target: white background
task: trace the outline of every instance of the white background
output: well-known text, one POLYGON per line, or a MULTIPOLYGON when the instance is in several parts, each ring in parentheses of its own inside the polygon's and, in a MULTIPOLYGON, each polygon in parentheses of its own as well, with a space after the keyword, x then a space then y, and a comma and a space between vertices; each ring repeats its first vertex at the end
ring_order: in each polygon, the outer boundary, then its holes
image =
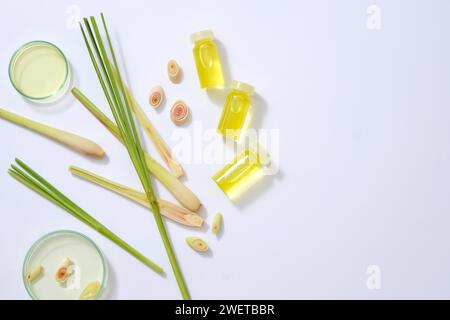
MULTIPOLYGON (((72 229, 86 234, 98 244, 107 256, 111 270, 108 299, 176 299, 180 297, 151 214, 142 207, 70 175, 66 167, 75 164, 134 187, 140 187, 124 148, 69 94, 60 104, 50 107, 37 106, 23 100, 10 85, 7 72, 8 63, 13 51, 25 42, 40 39, 55 43, 64 51, 71 63, 75 84, 105 111, 110 114, 78 30, 70 28, 70 5, 78 5, 83 17, 104 11, 114 37, 119 39, 130 83, 138 100, 163 136, 169 141, 175 127, 169 120, 169 104, 157 113, 146 104, 149 88, 156 84, 164 85, 169 102, 182 97, 191 107, 193 118, 207 128, 215 127, 221 112, 221 99, 209 96, 199 88, 189 40, 190 33, 210 27, 218 39, 227 77, 253 83, 258 94, 255 100, 256 128, 280 129, 280 174, 267 179, 235 205, 210 180, 221 164, 183 164, 188 176, 186 183, 198 194, 204 205, 202 213, 209 222, 217 210, 224 213, 225 231, 219 240, 206 230, 197 231, 168 222, 167 227, 193 298, 450 298, 450 292, 450 164, 450 94, 449 1, 376 1, 381 11, 381 30, 371 30, 366 27, 367 10, 372 1, 229 1, 11 1, 3 3, 0 15, 0 107, 88 137, 99 143, 107 152, 107 161, 88 159, 58 144, 1 120, 0 179, 0 298, 28 298, 21 280, 22 262, 28 249, 37 238, 57 229, 72 229), (6 174, 7 168, 16 156, 22 158, 98 219, 167 270, 167 278, 160 277, 106 239, 47 201, 31 192, 6 174), (179 85, 170 85, 165 73, 166 61, 176 58, 184 70, 184 81, 179 85), (183 243, 188 235, 200 235, 209 243, 213 254, 202 257, 183 243), (368 265, 378 265, 381 270, 381 290, 369 290, 366 285, 368 265)), ((158 193, 169 198, 161 186, 158 193)), ((148 151, 155 153, 147 140, 148 151)), ((193 122, 185 130, 193 130, 193 122)))

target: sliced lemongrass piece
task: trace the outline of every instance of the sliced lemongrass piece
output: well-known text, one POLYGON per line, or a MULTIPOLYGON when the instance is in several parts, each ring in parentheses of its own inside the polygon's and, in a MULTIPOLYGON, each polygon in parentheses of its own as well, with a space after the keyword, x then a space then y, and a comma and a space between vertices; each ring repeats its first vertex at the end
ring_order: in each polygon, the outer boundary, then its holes
POLYGON ((102 158, 106 152, 96 143, 88 139, 69 132, 54 128, 29 119, 7 111, 3 109, 0 109, 0 118, 2 118, 9 121, 29 129, 61 143, 76 151, 86 155, 98 158, 102 158))
POLYGON ((135 114, 138 121, 145 130, 161 157, 171 170, 177 178, 178 178, 184 174, 182 167, 173 155, 170 149, 155 128, 143 110, 139 105, 131 93, 129 89, 125 86, 125 90, 130 100, 132 109, 135 114))
POLYGON ((158 85, 158 86, 153 87, 150 92, 149 99, 149 103, 152 107, 157 108, 161 105, 164 99, 164 91, 162 87, 158 85))
MULTIPOLYGON (((200 215, 196 214, 184 214, 183 219, 191 225, 194 226, 201 227, 203 223, 203 219, 200 215)), ((171 205, 173 205, 172 203, 171 205)))
POLYGON ((189 109, 188 107, 184 101, 179 100, 174 103, 171 109, 170 115, 171 119, 176 125, 180 125, 184 123, 185 123, 188 118, 189 114, 189 109))
POLYGON ((209 250, 208 246, 205 241, 197 237, 193 236, 186 238, 186 241, 189 246, 196 251, 201 252, 205 252, 209 250))
MULTIPOLYGON (((180 203, 182 205, 189 210, 193 211, 197 211, 201 205, 200 201, 194 193, 171 173, 150 156, 148 153, 144 152, 145 161, 148 169, 166 188, 180 203)), ((84 106, 123 144, 124 143, 118 127, 91 101, 78 89, 74 87, 71 91, 77 100, 84 106)))
POLYGON ((168 76, 171 82, 175 83, 179 83, 181 78, 181 69, 176 60, 170 59, 167 65, 167 68, 168 76))
POLYGON ((163 273, 163 269, 150 260, 124 241, 118 236, 72 201, 46 180, 22 161, 16 158, 15 161, 17 165, 12 164, 8 172, 12 177, 27 187, 63 209, 79 220, 92 228, 107 238, 158 273, 163 273))
POLYGON ((71 275, 73 271, 73 269, 69 267, 72 265, 72 261, 68 258, 65 258, 58 268, 55 274, 55 280, 60 283, 65 283, 66 281, 71 275))
POLYGON ((31 283, 38 279, 41 275, 43 271, 43 269, 42 265, 35 265, 26 275, 26 279, 28 283, 31 283))
POLYGON ((101 285, 99 281, 94 281, 89 283, 88 283, 83 290, 79 297, 80 300, 88 300, 94 298, 98 293, 101 287, 101 285))
MULTIPOLYGON (((96 184, 134 201, 148 208, 151 208, 150 204, 145 194, 145 193, 138 191, 93 173, 81 168, 74 166, 70 166, 69 171, 73 174, 88 181, 96 184)), ((199 227, 203 224, 203 219, 197 213, 193 212, 169 202, 161 199, 156 199, 160 207, 161 214, 170 219, 186 226, 199 227)))
POLYGON ((217 234, 219 233, 223 222, 223 218, 221 213, 216 213, 216 214, 214 218, 211 226, 211 230, 213 234, 217 234))

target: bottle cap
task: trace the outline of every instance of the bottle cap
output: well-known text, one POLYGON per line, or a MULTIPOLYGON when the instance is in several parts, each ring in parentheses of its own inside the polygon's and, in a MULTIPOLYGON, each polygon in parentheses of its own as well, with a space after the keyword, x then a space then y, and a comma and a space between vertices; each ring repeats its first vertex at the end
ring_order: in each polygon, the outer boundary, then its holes
POLYGON ((190 38, 191 42, 191 43, 195 44, 195 42, 202 40, 208 40, 206 39, 212 40, 214 39, 214 35, 212 31, 210 30, 204 30, 191 34, 190 38))
POLYGON ((242 82, 234 80, 233 80, 231 85, 231 89, 245 92, 249 95, 253 95, 255 90, 253 86, 249 84, 242 82))

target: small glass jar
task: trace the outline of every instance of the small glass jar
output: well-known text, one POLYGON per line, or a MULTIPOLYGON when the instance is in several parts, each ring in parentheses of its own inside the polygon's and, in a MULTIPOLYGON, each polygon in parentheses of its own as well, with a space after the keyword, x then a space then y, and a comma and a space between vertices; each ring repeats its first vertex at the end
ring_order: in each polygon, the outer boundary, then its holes
POLYGON ((106 287, 108 276, 108 267, 106 259, 101 251, 93 241, 84 235, 75 231, 63 230, 59 230, 48 234, 40 238, 32 245, 27 254, 24 261, 22 275, 24 284, 27 292, 33 300, 71 300, 78 299, 86 286, 90 283, 97 281, 101 284, 97 292, 91 299, 100 299, 106 287), (73 274, 68 278, 67 283, 61 284, 56 281, 55 276, 57 270, 67 257, 73 264, 73 274), (27 274, 32 270, 39 266, 43 267, 41 273, 35 280, 30 282, 27 278, 27 274))
POLYGON ((191 35, 191 41, 194 45, 193 53, 201 88, 224 88, 224 79, 218 50, 216 45, 214 42, 214 36, 212 30, 206 30, 195 33, 191 35))
POLYGON ((270 158, 266 151, 265 152, 260 146, 246 149, 239 154, 234 160, 227 164, 214 175, 213 179, 222 191, 232 200, 236 200, 265 175, 264 169, 270 165, 270 158))
POLYGON ((67 91, 70 85, 70 80, 71 76, 69 64, 66 58, 60 49, 51 43, 44 41, 34 41, 25 44, 14 53, 10 61, 9 68, 9 78, 14 88, 25 98, 36 103, 51 103, 56 101, 62 97, 67 91))
POLYGON ((218 127, 218 132, 222 134, 225 138, 230 138, 237 141, 243 134, 245 124, 248 119, 249 110, 251 103, 251 97, 254 93, 254 87, 246 83, 237 81, 232 81, 231 87, 231 91, 227 96, 221 118, 218 127))

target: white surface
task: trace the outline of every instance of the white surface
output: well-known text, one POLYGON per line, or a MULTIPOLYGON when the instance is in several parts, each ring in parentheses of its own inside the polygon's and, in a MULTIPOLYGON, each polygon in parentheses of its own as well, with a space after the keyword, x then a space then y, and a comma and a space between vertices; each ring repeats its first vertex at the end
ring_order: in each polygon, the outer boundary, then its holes
MULTIPOLYGON (((90 63, 79 31, 66 28, 68 5, 78 5, 83 16, 104 11, 114 36, 119 38, 130 82, 139 101, 145 107, 148 90, 158 82, 163 85, 170 100, 182 98, 189 102, 195 120, 201 121, 205 127, 214 127, 219 119, 222 101, 211 98, 198 88, 189 39, 190 32, 211 28, 221 43, 227 69, 233 78, 253 84, 260 96, 257 102, 257 127, 280 129, 280 174, 257 188, 244 202, 232 204, 212 182, 210 177, 221 165, 186 164, 187 183, 203 201, 208 221, 218 210, 224 213, 225 232, 219 241, 209 232, 195 232, 171 223, 167 226, 193 298, 450 298, 450 198, 448 194, 450 183, 450 102, 449 21, 450 3, 446 1, 378 1, 382 14, 381 30, 368 30, 366 9, 372 1, 206 1, 70 1, 12 1, 4 3, 1 10, 0 93, 1 107, 92 138, 106 149, 108 161, 91 160, 12 124, 1 121, 0 184, 1 221, 0 226, 0 298, 28 298, 19 275, 26 251, 37 238, 55 229, 73 229, 89 235, 105 253, 111 266, 110 298, 162 299, 180 297, 153 220, 148 210, 70 175, 66 167, 75 164, 135 187, 139 185, 123 147, 83 108, 70 97, 55 108, 32 105, 20 98, 9 83, 7 69, 10 56, 24 42, 41 39, 53 42, 65 52, 71 63, 76 85, 107 112, 107 107, 90 63), (10 178, 5 172, 15 156, 22 158, 114 231, 164 267, 168 277, 160 277, 106 239, 10 178), (183 243, 186 236, 198 234, 207 240, 214 254, 202 257, 183 243), (165 64, 171 58, 177 59, 184 70, 184 81, 179 85, 170 85, 165 74, 165 64), (366 285, 368 265, 378 265, 381 270, 381 290, 369 290, 366 285)), ((170 137, 174 127, 169 120, 169 107, 167 103, 159 114, 146 107, 147 112, 164 137, 170 137)))

